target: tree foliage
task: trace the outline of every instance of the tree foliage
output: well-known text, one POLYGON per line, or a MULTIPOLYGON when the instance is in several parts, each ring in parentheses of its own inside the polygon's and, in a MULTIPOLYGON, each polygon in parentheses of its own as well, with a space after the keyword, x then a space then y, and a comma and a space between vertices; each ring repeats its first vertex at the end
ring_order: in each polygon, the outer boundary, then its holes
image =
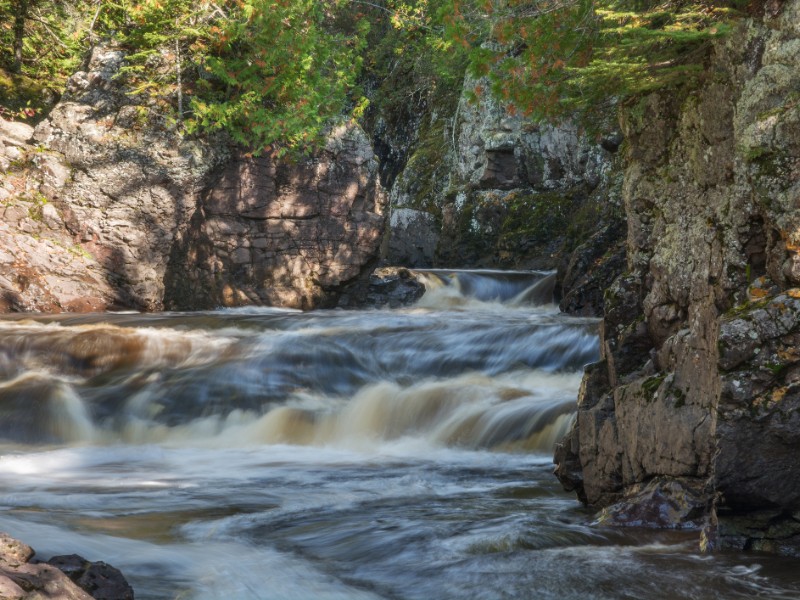
POLYGON ((55 96, 63 86, 68 76, 75 71, 80 63, 82 50, 89 34, 93 13, 91 1, 85 0, 0 0, 0 112, 10 116, 33 116, 47 106, 47 101, 55 96))
POLYGON ((374 102, 388 115, 403 115, 408 111, 417 111, 429 105, 451 104, 461 90, 467 57, 462 47, 446 34, 446 19, 452 8, 452 0, 388 0, 380 4, 372 3, 366 7, 365 14, 374 25, 369 38, 365 62, 366 76, 375 82, 374 102))
POLYGON ((473 94, 495 94, 513 111, 540 118, 601 106, 605 102, 692 80, 700 68, 708 41, 727 32, 731 9, 710 3, 673 0, 655 6, 653 0, 114 0, 0 0, 0 81, 32 81, 58 88, 101 39, 123 46, 128 56, 123 75, 133 93, 155 104, 188 132, 222 130, 255 153, 270 151, 278 154, 314 148, 334 120, 362 116, 368 98, 397 115, 424 109, 437 98, 458 98, 465 68, 480 82, 473 94), (404 112, 391 107, 412 107, 404 112))
POLYGON ((205 129, 226 129, 239 142, 256 150, 276 150, 279 154, 289 149, 313 147, 332 119, 341 116, 348 105, 359 107, 359 100, 349 95, 355 88, 361 65, 364 35, 368 29, 368 22, 360 19, 351 31, 335 30, 331 26, 341 3, 323 3, 313 0, 294 0, 283 2, 267 0, 249 0, 232 9, 223 25, 211 27, 217 38, 211 41, 204 68, 207 75, 199 96, 192 100, 193 126, 205 129))
MULTIPOLYGON (((726 19, 732 14, 729 9, 710 4, 669 2, 655 6, 643 0, 453 0, 453 12, 448 24, 448 35, 468 49, 471 74, 489 81, 490 91, 505 102, 511 111, 520 111, 535 118, 551 118, 576 110, 589 111, 606 103, 674 84, 690 82, 699 71, 708 41, 729 31, 726 19)), ((478 85, 476 96, 485 91, 478 85)))

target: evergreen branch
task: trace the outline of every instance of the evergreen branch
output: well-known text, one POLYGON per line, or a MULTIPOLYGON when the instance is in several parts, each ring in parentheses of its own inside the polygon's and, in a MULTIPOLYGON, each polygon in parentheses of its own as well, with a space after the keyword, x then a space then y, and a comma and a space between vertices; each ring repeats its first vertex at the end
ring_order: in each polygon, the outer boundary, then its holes
POLYGON ((51 36, 57 42, 63 47, 68 50, 71 50, 70 46, 65 43, 50 27, 48 23, 43 19, 37 8, 36 16, 28 14, 28 19, 40 23, 43 27, 51 36))

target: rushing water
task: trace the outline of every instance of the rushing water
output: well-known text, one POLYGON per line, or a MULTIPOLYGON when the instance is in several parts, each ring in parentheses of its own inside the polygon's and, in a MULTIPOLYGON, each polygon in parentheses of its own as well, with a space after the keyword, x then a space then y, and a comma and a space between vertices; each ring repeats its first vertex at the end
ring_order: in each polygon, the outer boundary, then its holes
POLYGON ((570 424, 582 366, 597 357, 596 321, 565 317, 541 300, 551 292, 552 277, 484 272, 451 274, 427 271, 429 291, 417 306, 401 310, 295 312, 270 309, 245 309, 186 314, 137 314, 8 316, 0 321, 0 528, 28 542, 43 556, 74 552, 119 566, 133 584, 138 598, 225 599, 377 599, 796 598, 795 562, 761 556, 728 554, 702 556, 685 534, 611 530, 593 526, 572 495, 563 493, 551 473, 552 446, 570 424))

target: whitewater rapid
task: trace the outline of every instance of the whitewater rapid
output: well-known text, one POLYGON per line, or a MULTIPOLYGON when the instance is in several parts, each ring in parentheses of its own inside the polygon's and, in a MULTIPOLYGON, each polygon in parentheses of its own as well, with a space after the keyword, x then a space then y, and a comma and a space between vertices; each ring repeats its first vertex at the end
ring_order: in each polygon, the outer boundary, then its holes
POLYGON ((676 588, 687 598, 797 597, 789 564, 777 559, 753 561, 736 555, 700 556, 685 534, 605 530, 591 525, 591 516, 552 477, 551 450, 572 422, 583 366, 598 359, 597 321, 562 316, 551 302, 552 274, 427 271, 428 292, 417 306, 396 310, 298 312, 266 308, 231 309, 198 313, 69 315, 11 315, 0 318, 0 528, 28 542, 43 556, 76 553, 120 567, 141 599, 329 599, 674 598, 676 588))

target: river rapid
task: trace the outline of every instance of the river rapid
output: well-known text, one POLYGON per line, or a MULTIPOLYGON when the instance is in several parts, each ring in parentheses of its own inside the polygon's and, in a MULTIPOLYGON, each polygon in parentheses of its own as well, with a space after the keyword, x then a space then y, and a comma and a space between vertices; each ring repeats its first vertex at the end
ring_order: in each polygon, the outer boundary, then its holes
POLYGON ((800 598, 796 561, 750 554, 699 554, 695 534, 611 529, 596 526, 572 495, 563 492, 552 474, 552 447, 570 425, 583 366, 598 358, 597 321, 563 316, 549 303, 552 275, 486 272, 428 272, 428 292, 415 307, 392 310, 294 312, 260 307, 193 313, 73 315, 7 315, 0 319, 0 528, 32 545, 41 556, 75 553, 118 566, 133 585, 137 599, 333 600, 553 599, 800 598))

